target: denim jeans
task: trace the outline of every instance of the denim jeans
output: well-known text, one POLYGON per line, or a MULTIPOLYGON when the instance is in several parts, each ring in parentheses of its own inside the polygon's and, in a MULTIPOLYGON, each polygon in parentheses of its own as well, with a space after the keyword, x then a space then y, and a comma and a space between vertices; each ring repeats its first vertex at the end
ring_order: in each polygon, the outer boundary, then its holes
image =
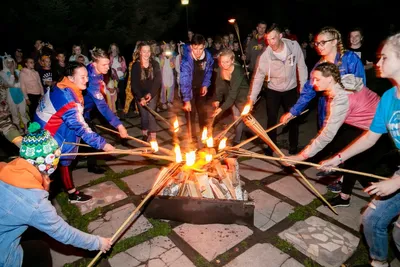
MULTIPOLYGON (((377 199, 372 200, 368 207, 363 214, 362 221, 364 233, 367 243, 368 243, 370 256, 373 260, 386 261, 388 256, 388 227, 394 218, 399 215, 400 211, 400 193, 397 192, 390 196, 390 197, 377 200, 377 199), (375 205, 375 208, 372 207, 375 205)), ((397 233, 397 229, 393 234, 397 233)), ((400 240, 397 240, 396 245, 400 240)), ((400 235, 396 235, 396 237, 400 235)))

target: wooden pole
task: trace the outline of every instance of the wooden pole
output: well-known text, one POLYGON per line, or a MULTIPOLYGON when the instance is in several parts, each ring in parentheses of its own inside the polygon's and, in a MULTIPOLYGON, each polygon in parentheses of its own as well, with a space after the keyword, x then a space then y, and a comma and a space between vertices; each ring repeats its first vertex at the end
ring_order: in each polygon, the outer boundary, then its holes
MULTIPOLYGON (((294 160, 286 158, 280 158, 269 156, 264 155, 241 149, 242 150, 226 149, 225 152, 228 153, 230 152, 236 155, 252 157, 253 158, 257 158, 270 160, 286 162, 290 162, 314 167, 318 168, 322 166, 322 165, 315 163, 303 161, 294 160)), ((378 179, 383 180, 387 180, 391 178, 389 178, 373 174, 362 172, 346 169, 334 167, 330 169, 340 172, 342 172, 349 173, 364 176, 378 179)))
MULTIPOLYGON (((265 132, 263 128, 251 114, 242 117, 247 126, 257 134, 262 139, 270 146, 273 151, 277 152, 280 157, 286 157, 283 153, 269 137, 265 132)), ((336 211, 331 205, 308 180, 298 169, 293 166, 294 171, 300 176, 303 180, 315 193, 318 196, 323 200, 334 213, 338 215, 336 211)))
MULTIPOLYGON (((167 181, 170 177, 180 166, 180 164, 176 163, 171 165, 166 173, 160 172, 160 176, 158 177, 157 178, 151 190, 130 215, 124 222, 117 230, 115 234, 112 236, 111 241, 113 244, 119 237, 120 233, 122 233, 125 229, 125 228, 131 221, 136 214, 149 199, 158 192, 167 181), (160 177, 162 173, 163 174, 162 177, 160 177)), ((102 251, 99 251, 98 253, 89 264, 88 267, 91 267, 95 264, 102 253, 102 251)))
POLYGON ((174 158, 169 156, 165 156, 148 153, 148 152, 141 151, 121 150, 117 149, 112 151, 95 152, 79 153, 80 152, 74 153, 65 153, 61 154, 61 157, 70 156, 85 156, 102 155, 119 154, 136 155, 151 158, 157 159, 166 160, 173 162, 175 162, 174 158))
POLYGON ((149 107, 150 106, 144 105, 143 107, 149 111, 153 116, 158 118, 168 125, 169 129, 173 131, 173 127, 170 122, 158 113, 149 107))
MULTIPOLYGON (((128 136, 127 139, 130 139, 135 141, 139 143, 144 145, 152 147, 150 143, 139 139, 131 136, 128 136)), ((100 125, 96 125, 96 127, 100 128, 107 131, 115 133, 119 135, 119 132, 105 127, 100 125)), ((165 148, 161 147, 159 147, 159 150, 164 153, 169 155, 173 155, 175 154, 171 151, 165 148)))
MULTIPOLYGON (((256 139, 260 136, 256 135, 252 137, 245 140, 237 145, 234 146, 234 148, 239 148, 256 139)), ((284 125, 284 123, 280 123, 272 127, 265 130, 265 133, 267 133, 283 125, 284 125)), ((299 116, 304 114, 305 113, 309 111, 308 109, 304 111, 299 115, 299 116)), ((297 116, 293 116, 288 122, 291 120, 296 118, 297 116)))

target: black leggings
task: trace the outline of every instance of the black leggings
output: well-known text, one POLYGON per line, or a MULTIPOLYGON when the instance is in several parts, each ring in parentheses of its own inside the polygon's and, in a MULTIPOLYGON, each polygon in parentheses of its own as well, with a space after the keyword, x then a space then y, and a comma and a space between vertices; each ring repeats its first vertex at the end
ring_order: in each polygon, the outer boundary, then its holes
POLYGON ((24 253, 22 267, 51 267, 52 265, 52 260, 50 252, 50 249, 47 243, 41 240, 29 240, 25 241, 21 241, 21 246, 23 250, 23 255, 24 253))

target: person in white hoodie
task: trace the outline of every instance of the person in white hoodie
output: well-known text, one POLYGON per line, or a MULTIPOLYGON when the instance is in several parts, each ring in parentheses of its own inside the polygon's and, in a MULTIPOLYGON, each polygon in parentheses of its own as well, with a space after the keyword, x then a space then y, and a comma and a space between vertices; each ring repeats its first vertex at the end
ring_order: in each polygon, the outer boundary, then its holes
POLYGON ((20 76, 20 83, 22 91, 24 95, 25 100, 29 107, 29 111, 30 119, 32 120, 39 102, 40 98, 44 95, 44 90, 40 78, 39 74, 34 68, 34 60, 31 58, 27 58, 24 63, 24 67, 21 71, 20 76))
POLYGON ((23 93, 20 87, 19 76, 19 72, 16 68, 16 64, 13 58, 9 55, 5 54, 6 55, 2 57, 3 61, 3 69, 0 73, 1 78, 3 79, 4 83, 8 88, 7 102, 9 106, 13 122, 21 133, 27 133, 27 125, 30 120, 27 114, 26 110, 27 104, 24 97, 23 93))
MULTIPOLYGON (((278 114, 281 104, 285 112, 288 112, 291 107, 296 103, 298 96, 298 89, 302 89, 307 80, 308 73, 302 50, 297 41, 290 40, 282 37, 282 32, 277 24, 273 24, 267 31, 268 46, 260 56, 254 71, 253 79, 250 88, 249 99, 248 104, 253 105, 257 98, 260 92, 265 80, 267 80, 266 97, 267 115, 268 119, 267 124, 267 128, 274 126, 278 120, 278 114)), ((289 154, 297 154, 298 138, 299 134, 298 125, 294 119, 288 124, 289 128, 289 154)), ((277 132, 274 130, 269 132, 270 139, 276 144, 277 132)), ((271 156, 273 151, 269 149, 265 153, 271 156)))

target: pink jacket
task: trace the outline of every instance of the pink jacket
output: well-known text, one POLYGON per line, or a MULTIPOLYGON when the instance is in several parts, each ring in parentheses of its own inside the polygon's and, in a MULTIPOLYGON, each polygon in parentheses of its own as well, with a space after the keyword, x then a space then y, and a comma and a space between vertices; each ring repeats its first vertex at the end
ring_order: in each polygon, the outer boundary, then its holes
MULTIPOLYGON (((110 60, 111 76, 113 80, 119 80, 119 78, 117 74, 117 70, 112 68, 113 62, 113 61, 118 59, 112 55, 110 55, 110 60)), ((120 61, 121 67, 120 71, 124 73, 125 73, 127 69, 126 62, 123 56, 119 56, 121 59, 121 63, 120 61)))
POLYGON ((28 98, 27 94, 39 95, 43 95, 44 91, 38 72, 34 70, 31 70, 27 68, 23 68, 20 73, 20 85, 25 98, 25 99, 29 99, 28 98))
POLYGON ((324 125, 317 136, 311 142, 301 153, 306 158, 312 157, 324 148, 328 144, 332 141, 341 126, 345 123, 359 128, 364 130, 368 130, 375 114, 376 109, 380 99, 378 95, 363 85, 361 77, 360 79, 351 74, 342 76, 342 82, 346 89, 341 88, 339 84, 336 84, 331 91, 331 95, 328 97, 327 116, 325 120, 324 125))

